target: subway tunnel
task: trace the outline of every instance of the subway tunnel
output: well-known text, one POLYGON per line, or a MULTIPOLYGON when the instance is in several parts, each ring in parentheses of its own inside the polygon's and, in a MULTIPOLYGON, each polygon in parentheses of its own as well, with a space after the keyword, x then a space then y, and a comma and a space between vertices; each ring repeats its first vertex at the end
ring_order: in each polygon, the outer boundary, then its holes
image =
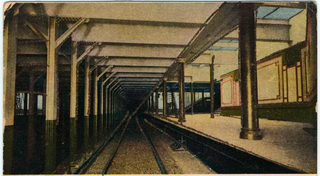
POLYGON ((312 2, 265 2, 249 3, 227 2, 62 2, 56 3, 10 2, 4 3, 3 50, 3 74, 3 144, 3 174, 174 174, 313 173, 317 173, 317 105, 317 32, 316 5, 312 2))

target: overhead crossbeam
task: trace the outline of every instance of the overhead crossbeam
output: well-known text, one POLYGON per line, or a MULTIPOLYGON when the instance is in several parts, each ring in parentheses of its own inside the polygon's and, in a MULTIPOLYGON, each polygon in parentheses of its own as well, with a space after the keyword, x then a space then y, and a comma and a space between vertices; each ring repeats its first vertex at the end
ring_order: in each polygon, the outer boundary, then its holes
POLYGON ((56 49, 60 47, 65 41, 68 37, 70 37, 73 32, 82 24, 85 22, 89 22, 91 20, 87 18, 82 18, 79 20, 70 28, 64 33, 56 40, 56 49))
MULTIPOLYGON (((118 78, 119 77, 115 77, 106 87, 107 88, 109 88, 111 84, 113 84, 118 78)), ((104 85, 106 83, 106 79, 103 83, 104 85)))
POLYGON ((110 70, 113 66, 110 66, 106 68, 106 70, 105 68, 103 72, 98 75, 97 80, 98 81, 106 72, 110 70))
MULTIPOLYGON (((118 72, 114 72, 106 78, 102 83, 102 85, 106 85, 105 84, 108 80, 112 78, 112 76, 113 76, 118 72)), ((114 80, 118 79, 118 78, 117 76, 114 80)))
POLYGON ((37 35, 47 41, 48 39, 49 41, 49 39, 48 35, 45 34, 39 30, 31 23, 26 19, 23 19, 23 22, 37 35))
POLYGON ((95 42, 97 43, 92 44, 89 48, 87 48, 83 54, 77 59, 77 63, 79 64, 82 60, 84 60, 87 55, 96 47, 101 44, 99 43, 95 42))
POLYGON ((32 84, 33 85, 45 74, 43 73, 40 75, 35 79, 34 80, 32 84))
POLYGON ((90 67, 90 72, 94 72, 92 71, 95 70, 99 65, 102 61, 103 61, 105 60, 101 59, 99 61, 95 63, 95 64, 91 69, 90 67))

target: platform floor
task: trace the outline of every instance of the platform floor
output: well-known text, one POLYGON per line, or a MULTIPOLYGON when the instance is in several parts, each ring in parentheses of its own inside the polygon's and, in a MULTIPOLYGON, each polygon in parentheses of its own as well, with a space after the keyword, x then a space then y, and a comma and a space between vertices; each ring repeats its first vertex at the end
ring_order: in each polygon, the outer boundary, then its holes
MULTIPOLYGON (((301 170, 308 173, 317 173, 317 140, 316 135, 311 135, 302 128, 313 128, 312 124, 303 123, 279 121, 263 119, 260 119, 260 128, 263 136, 262 140, 257 141, 240 139, 239 136, 241 128, 240 117, 228 117, 216 115, 214 119, 210 119, 210 114, 197 114, 193 115, 186 115, 186 121, 182 125, 201 132, 211 137, 219 140, 227 144, 248 152, 250 152, 273 161, 301 170)), ((169 121, 178 121, 178 119, 173 117, 169 117, 169 121)), ((160 117, 163 115, 155 115, 154 116, 160 117)))

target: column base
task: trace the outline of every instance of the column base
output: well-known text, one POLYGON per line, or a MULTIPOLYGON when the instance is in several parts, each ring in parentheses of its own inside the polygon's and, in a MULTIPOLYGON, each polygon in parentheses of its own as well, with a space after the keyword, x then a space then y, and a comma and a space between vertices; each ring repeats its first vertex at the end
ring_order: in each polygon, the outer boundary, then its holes
POLYGON ((186 119, 181 119, 183 120, 179 119, 178 122, 186 122, 186 119))
POLYGON ((93 122, 92 129, 93 127, 92 131, 92 135, 91 139, 92 141, 92 145, 94 148, 97 141, 98 135, 98 117, 97 115, 93 115, 93 122))
POLYGON ((240 137, 241 139, 256 140, 260 140, 262 139, 262 135, 261 134, 260 129, 254 131, 245 129, 242 128, 240 133, 240 137))
POLYGON ((83 130, 84 137, 83 135, 84 139, 83 143, 84 147, 84 150, 87 151, 89 150, 89 138, 90 134, 89 136, 90 131, 89 126, 90 128, 89 116, 84 116, 84 130, 83 128, 84 132, 83 130))
POLYGON ((45 134, 45 166, 44 173, 47 174, 51 174, 55 171, 56 167, 56 120, 46 120, 45 129, 46 129, 45 134))
POLYGON ((77 133, 78 135, 77 130, 77 119, 74 117, 70 117, 70 149, 69 147, 70 151, 70 155, 71 161, 75 160, 77 152, 77 133))
POLYGON ((10 126, 6 126, 4 127, 3 140, 3 145, 4 143, 3 150, 3 174, 12 174, 13 149, 13 144, 14 130, 14 126, 12 125, 10 126))

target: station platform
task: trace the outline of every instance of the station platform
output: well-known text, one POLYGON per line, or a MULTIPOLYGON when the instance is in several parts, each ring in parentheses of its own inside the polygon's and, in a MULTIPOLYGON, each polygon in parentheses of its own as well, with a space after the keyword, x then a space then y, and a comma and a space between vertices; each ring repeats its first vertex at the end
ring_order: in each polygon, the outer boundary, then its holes
MULTIPOLYGON (((261 119, 259 121, 263 139, 258 141, 241 139, 239 137, 241 126, 240 117, 227 117, 216 114, 214 119, 210 119, 210 114, 196 114, 192 115, 186 115, 186 122, 184 122, 182 126, 187 129, 206 136, 212 139, 223 143, 238 149, 255 155, 268 160, 308 173, 317 173, 317 140, 316 135, 305 131, 304 129, 311 129, 313 128, 312 124, 292 122, 261 119)), ((152 114, 148 113, 148 115, 181 127, 176 117, 168 117, 168 119, 163 119, 161 115, 152 114)))

